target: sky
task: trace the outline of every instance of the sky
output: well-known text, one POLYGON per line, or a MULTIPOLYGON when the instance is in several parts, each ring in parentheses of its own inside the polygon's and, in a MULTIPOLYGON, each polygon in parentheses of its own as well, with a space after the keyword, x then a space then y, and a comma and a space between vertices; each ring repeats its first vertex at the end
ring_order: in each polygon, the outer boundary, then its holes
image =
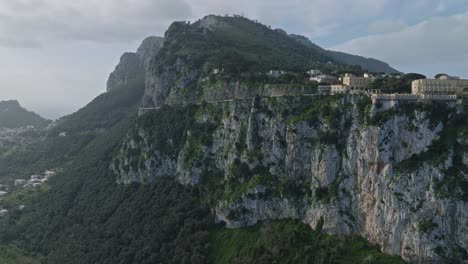
POLYGON ((325 48, 384 60, 399 71, 423 73, 429 77, 441 72, 468 78, 468 0, 269 0, 242 0, 234 1, 212 0, 0 0, 0 100, 17 99, 25 107, 49 118, 56 118, 73 112, 84 106, 99 94, 105 92, 108 75, 114 68, 123 52, 135 50, 146 36, 163 36, 165 31, 173 21, 194 21, 208 14, 240 14, 276 28, 282 28, 288 32, 306 36, 313 42, 325 48))

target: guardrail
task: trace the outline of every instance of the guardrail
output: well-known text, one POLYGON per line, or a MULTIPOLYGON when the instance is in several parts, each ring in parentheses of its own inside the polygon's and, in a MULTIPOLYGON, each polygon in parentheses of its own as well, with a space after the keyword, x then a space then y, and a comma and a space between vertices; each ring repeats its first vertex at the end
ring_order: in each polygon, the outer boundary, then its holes
MULTIPOLYGON (((191 104, 194 105, 201 105, 204 103, 218 103, 231 102, 237 100, 252 100, 256 98, 254 97, 250 97, 248 98, 238 98, 232 99, 216 100, 212 101, 196 102, 183 104, 175 105, 169 105, 172 106, 186 106, 191 104)), ((138 116, 144 115, 145 114, 151 111, 160 109, 162 107, 160 106, 156 107, 149 107, 139 108, 138 112, 138 116)), ((266 97, 272 97, 274 98, 279 97, 300 96, 317 96, 320 94, 303 94, 299 95, 281 95, 263 96, 266 97)))

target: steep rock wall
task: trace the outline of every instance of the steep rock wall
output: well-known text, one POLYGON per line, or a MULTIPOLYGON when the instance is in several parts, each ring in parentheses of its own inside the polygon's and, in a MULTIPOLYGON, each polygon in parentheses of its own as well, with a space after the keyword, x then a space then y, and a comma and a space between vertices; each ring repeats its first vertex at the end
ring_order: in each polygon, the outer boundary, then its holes
POLYGON ((371 109, 365 97, 284 97, 280 98, 265 98, 181 107, 165 107, 142 116, 123 144, 120 153, 114 160, 111 167, 118 176, 117 182, 127 184, 133 182, 147 183, 162 175, 173 175, 180 182, 200 189, 204 202, 211 207, 218 222, 225 222, 228 227, 235 228, 251 225, 266 219, 297 219, 332 234, 347 235, 359 235, 380 246, 384 252, 399 255, 409 261, 419 263, 437 263, 451 255, 465 252, 468 244, 468 210, 466 195, 467 171, 467 130, 458 120, 466 120, 466 109, 443 107, 444 116, 434 115, 430 107, 408 106, 399 110, 385 110, 371 109), (454 134, 457 139, 453 144, 445 144, 454 134))

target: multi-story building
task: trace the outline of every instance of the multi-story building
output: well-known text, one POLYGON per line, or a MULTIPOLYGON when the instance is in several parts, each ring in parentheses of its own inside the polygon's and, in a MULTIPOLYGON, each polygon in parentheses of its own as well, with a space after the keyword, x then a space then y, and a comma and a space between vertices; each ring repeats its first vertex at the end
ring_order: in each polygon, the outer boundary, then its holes
POLYGON ((366 87, 366 86, 374 81, 374 78, 370 77, 357 77, 351 74, 344 74, 346 75, 342 78, 343 82, 343 85, 348 86, 353 90, 358 89, 362 89, 366 87))
POLYGON ((332 94, 330 95, 339 94, 346 94, 350 93, 350 91, 349 87, 341 85, 320 85, 318 88, 319 95, 320 94, 327 95, 332 94))
POLYGON ((452 77, 447 75, 443 75, 436 79, 424 79, 416 80, 412 82, 412 94, 419 95, 455 95, 459 97, 463 97, 468 96, 468 80, 459 79, 458 77, 452 77))

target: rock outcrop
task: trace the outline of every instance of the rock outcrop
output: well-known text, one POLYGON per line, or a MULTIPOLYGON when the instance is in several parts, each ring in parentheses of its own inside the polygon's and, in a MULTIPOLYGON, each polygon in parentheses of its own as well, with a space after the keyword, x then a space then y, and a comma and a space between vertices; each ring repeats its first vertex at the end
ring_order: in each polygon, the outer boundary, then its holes
POLYGON ((162 175, 172 175, 182 184, 199 187, 203 194, 203 199, 212 209, 218 222, 225 222, 229 228, 248 226, 266 219, 298 219, 314 228, 320 226, 325 232, 342 235, 359 235, 379 246, 385 252, 402 256, 406 260, 416 263, 440 263, 447 256, 468 248, 468 209, 466 195, 468 148, 465 130, 458 128, 458 119, 466 118, 466 109, 444 106, 447 116, 439 120, 431 115, 431 111, 413 106, 398 110, 383 110, 373 109, 367 114, 370 105, 364 97, 325 98, 299 97, 279 97, 237 101, 172 108, 166 107, 141 117, 133 132, 129 134, 111 167, 117 175, 117 182, 127 184, 133 182, 147 183, 162 175), (458 142, 452 146, 440 142, 450 138, 447 133, 457 131, 458 142))
POLYGON ((144 79, 150 63, 151 59, 154 58, 158 51, 163 47, 164 39, 160 37, 147 37, 142 43, 138 49, 136 53, 132 52, 127 52, 122 55, 119 63, 114 70, 110 75, 107 82, 107 91, 111 91, 117 87, 127 84, 132 81, 137 80, 144 79))
POLYGON ((50 121, 31 111, 27 110, 20 105, 18 101, 14 100, 7 101, 0 101, 0 129, 6 128, 9 129, 15 129, 28 126, 34 126, 43 127, 49 124, 50 121))

